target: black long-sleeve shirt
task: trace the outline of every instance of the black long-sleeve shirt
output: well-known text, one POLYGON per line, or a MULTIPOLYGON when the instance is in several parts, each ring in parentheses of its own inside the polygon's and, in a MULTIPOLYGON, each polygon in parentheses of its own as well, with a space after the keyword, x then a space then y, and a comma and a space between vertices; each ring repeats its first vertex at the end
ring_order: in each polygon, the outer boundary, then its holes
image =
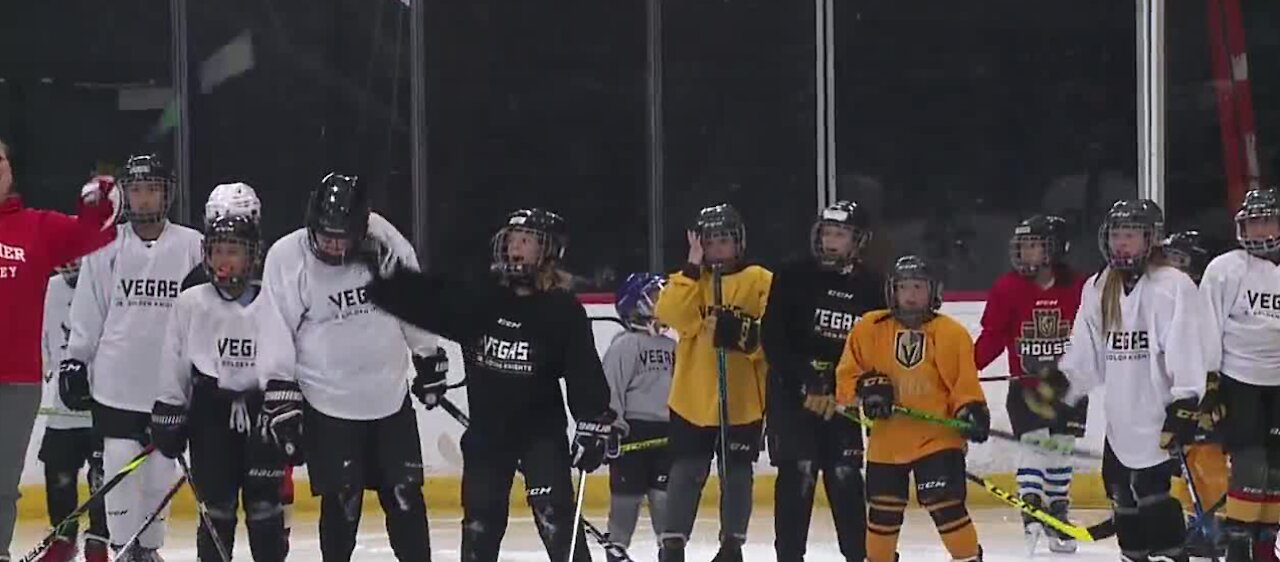
POLYGON ((378 306, 401 320, 460 343, 464 355, 472 429, 521 434, 538 428, 565 431, 564 400, 558 379, 565 378, 570 411, 577 420, 594 419, 609 409, 609 390, 594 343, 594 337, 584 306, 567 290, 555 289, 522 296, 491 279, 469 282, 440 275, 401 270, 388 279, 373 281, 366 294, 378 306))

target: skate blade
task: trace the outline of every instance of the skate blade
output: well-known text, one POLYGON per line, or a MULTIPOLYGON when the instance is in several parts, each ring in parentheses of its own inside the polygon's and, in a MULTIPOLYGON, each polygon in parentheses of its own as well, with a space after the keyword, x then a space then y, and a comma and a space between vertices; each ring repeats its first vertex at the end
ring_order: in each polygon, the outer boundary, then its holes
POLYGON ((1024 527, 1024 540, 1028 555, 1032 557, 1035 553, 1037 545, 1045 533, 1042 525, 1038 523, 1033 523, 1024 527))

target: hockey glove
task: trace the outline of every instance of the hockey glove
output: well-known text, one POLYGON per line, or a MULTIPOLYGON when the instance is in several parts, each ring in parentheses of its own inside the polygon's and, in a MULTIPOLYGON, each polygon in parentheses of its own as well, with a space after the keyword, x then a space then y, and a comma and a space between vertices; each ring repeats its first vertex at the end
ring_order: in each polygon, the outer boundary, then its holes
POLYGON ((1220 375, 1216 372, 1209 372, 1207 377, 1205 394, 1200 404, 1199 427, 1205 434, 1209 435, 1214 433, 1218 424, 1226 417, 1226 404, 1221 400, 1220 383, 1220 375))
POLYGON ((68 359, 60 362, 58 380, 59 396, 65 406, 70 410, 79 411, 89 410, 93 403, 91 396, 87 365, 81 361, 73 359, 68 359))
POLYGON ((429 410, 435 408, 443 397, 447 388, 446 377, 449 367, 448 356, 443 348, 437 348, 436 353, 429 356, 414 356, 413 361, 416 373, 411 385, 411 393, 429 410))
POLYGON ((298 466, 304 463, 302 447, 303 419, 303 396, 297 383, 289 381, 271 380, 267 382, 259 423, 260 430, 265 441, 273 444, 281 451, 291 465, 298 466))
POLYGON ((1166 418, 1161 432, 1160 443, 1162 448, 1167 449, 1192 444, 1199 421, 1199 402, 1193 398, 1185 398, 1174 401, 1166 407, 1166 418))
POLYGON ((1065 411, 1065 415, 1059 418, 1052 428, 1052 433, 1056 435, 1068 435, 1073 437, 1080 438, 1084 436, 1087 420, 1088 402, 1088 398, 1084 397, 1080 402, 1073 406, 1069 406, 1065 411))
POLYGON ((857 381, 856 393, 861 405, 862 413, 871 420, 886 419, 892 416, 895 397, 894 388, 891 380, 887 375, 874 371, 867 371, 857 381))
POLYGON ((966 422, 969 428, 960 432, 964 437, 970 441, 977 443, 984 443, 989 438, 991 420, 988 406, 982 402, 971 402, 959 408, 955 415, 956 419, 966 422))
POLYGON ((616 420, 616 414, 611 410, 607 410, 592 420, 584 420, 576 422, 576 429, 571 453, 573 466, 586 472, 592 472, 602 465, 607 455, 613 458, 618 456, 620 449, 620 438, 618 429, 613 425, 616 420))
POLYGON ((804 408, 828 421, 835 413, 837 406, 834 394, 834 366, 831 362, 814 360, 810 364, 811 369, 809 378, 804 384, 804 408))
POLYGON ((151 439, 161 453, 168 458, 176 458, 182 455, 187 445, 187 413, 185 407, 168 404, 157 400, 153 406, 151 414, 150 429, 151 439))
POLYGON ((715 330, 713 336, 713 342, 715 347, 751 353, 758 349, 760 342, 760 325, 759 320, 740 312, 727 309, 720 309, 716 311, 715 330))
POLYGON ((1046 420, 1055 420, 1067 417, 1069 406, 1063 402, 1070 389, 1070 383, 1065 374, 1055 367, 1050 367, 1041 372, 1033 383, 1022 388, 1023 398, 1029 410, 1046 420))

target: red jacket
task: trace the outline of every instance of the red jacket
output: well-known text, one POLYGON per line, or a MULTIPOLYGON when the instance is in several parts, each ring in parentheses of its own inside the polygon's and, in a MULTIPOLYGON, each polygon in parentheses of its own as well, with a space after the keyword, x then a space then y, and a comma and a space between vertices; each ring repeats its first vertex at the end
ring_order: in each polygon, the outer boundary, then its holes
POLYGON ((1055 360, 1063 354, 1069 341, 1072 327, 1079 306, 1085 277, 1072 272, 1059 276, 1054 286, 1044 290, 1034 282, 1014 272, 1009 272, 997 279, 990 291, 981 322, 982 331, 975 344, 975 362, 980 370, 995 360, 1004 351, 1008 352, 1009 374, 1020 378, 1025 372, 1023 362, 1055 360))
POLYGON ((40 384, 42 371, 40 347, 44 301, 49 277, 55 267, 97 250, 114 239, 116 231, 109 221, 115 211, 109 197, 100 197, 94 206, 81 202, 78 218, 56 212, 24 208, 19 197, 13 196, 0 202, 0 318, 0 384, 15 383, 40 384))

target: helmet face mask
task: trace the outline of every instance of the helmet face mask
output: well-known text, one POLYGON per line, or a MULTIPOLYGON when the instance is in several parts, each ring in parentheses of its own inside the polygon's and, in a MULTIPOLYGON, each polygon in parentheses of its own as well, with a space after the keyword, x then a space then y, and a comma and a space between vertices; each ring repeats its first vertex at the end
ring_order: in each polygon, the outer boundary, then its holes
POLYGON ((1041 272, 1063 263, 1070 248, 1065 218, 1054 215, 1034 215, 1020 222, 1015 228, 1009 243, 1009 258, 1012 269, 1019 274, 1029 278, 1038 276, 1041 272))
POLYGON ((165 220, 172 205, 176 192, 176 181, 169 170, 159 160, 155 155, 140 155, 130 157, 124 168, 124 172, 119 181, 119 186, 122 191, 124 207, 123 212, 126 219, 132 224, 155 224, 165 220))
POLYGON ((1099 227, 1098 236, 1099 248, 1107 262, 1109 268, 1130 273, 1139 273, 1144 270, 1151 256, 1163 239, 1163 212, 1152 200, 1120 200, 1115 203, 1099 227))
POLYGON ((233 300, 239 297, 248 285, 256 276, 259 268, 261 243, 259 237, 258 225, 247 217, 228 216, 215 219, 210 225, 203 245, 204 267, 211 284, 217 289, 220 296, 227 300, 233 300))
POLYGON ((553 267, 563 259, 567 244, 567 235, 563 218, 552 212, 539 209, 521 209, 510 214, 505 225, 493 236, 491 243, 491 261, 490 269, 510 284, 529 287, 535 285, 539 274, 553 267))
POLYGON ((703 261, 708 267, 718 268, 731 266, 741 261, 745 255, 746 245, 746 229, 740 214, 731 204, 720 204, 699 210, 694 229, 699 235, 703 251, 703 261))
POLYGON ((358 178, 330 173, 311 194, 306 221, 309 245, 317 260, 330 265, 345 265, 355 260, 367 235, 371 211, 363 188, 358 183, 358 178))
POLYGON ((942 304, 943 283, 933 273, 929 265, 922 258, 912 255, 906 255, 897 260, 885 282, 885 297, 892 314, 901 324, 916 330, 934 317, 942 304))
POLYGON ((632 273, 624 282, 615 293, 615 307, 620 318, 627 329, 657 335, 661 334, 666 328, 655 317, 656 303, 662 290, 665 286, 665 278, 659 275, 644 273, 632 273))
POLYGON ((820 212, 811 229, 810 236, 810 249, 813 257, 823 269, 839 271, 849 271, 861 258, 861 252, 872 236, 866 212, 855 203, 848 201, 838 201, 820 212))

